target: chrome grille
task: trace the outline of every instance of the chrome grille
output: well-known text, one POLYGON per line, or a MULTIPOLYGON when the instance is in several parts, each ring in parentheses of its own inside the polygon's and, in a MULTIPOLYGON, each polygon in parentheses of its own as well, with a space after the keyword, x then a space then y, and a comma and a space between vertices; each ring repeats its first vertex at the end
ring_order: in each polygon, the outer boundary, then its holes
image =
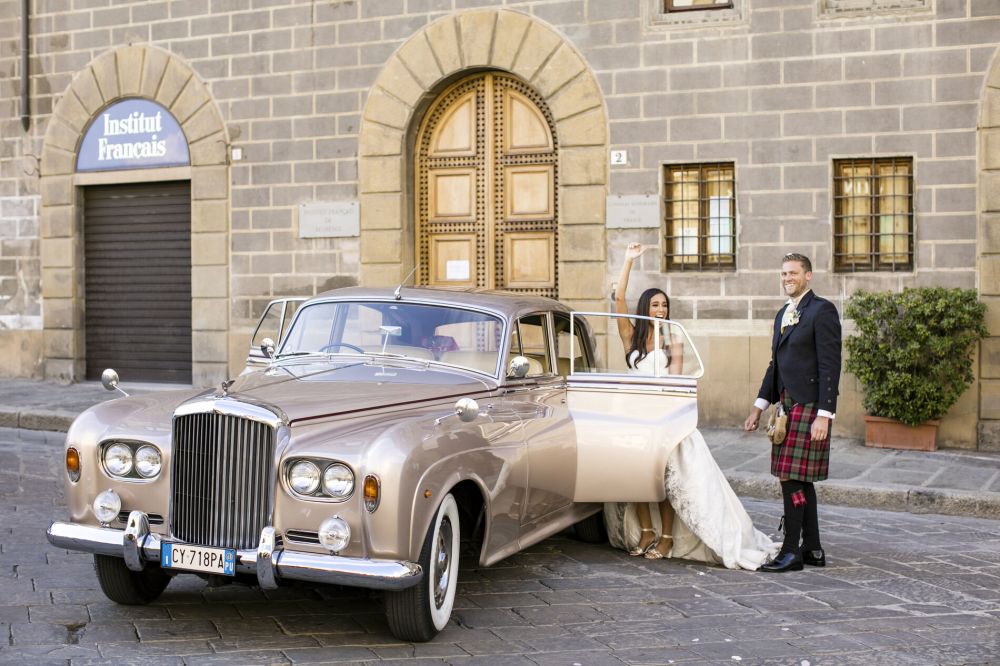
POLYGON ((174 417, 172 471, 172 511, 170 517, 173 536, 188 543, 225 548, 249 549, 256 547, 261 531, 267 524, 270 511, 269 500, 275 432, 269 424, 237 416, 213 413, 199 413, 174 417))

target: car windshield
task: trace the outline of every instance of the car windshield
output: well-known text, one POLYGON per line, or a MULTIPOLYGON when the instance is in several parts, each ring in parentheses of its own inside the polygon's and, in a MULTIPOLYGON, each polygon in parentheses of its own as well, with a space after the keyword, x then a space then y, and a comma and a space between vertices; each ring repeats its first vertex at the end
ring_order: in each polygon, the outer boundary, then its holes
POLYGON ((453 307, 392 302, 321 302, 302 307, 278 353, 279 358, 312 354, 386 354, 456 365, 492 375, 496 373, 503 328, 502 319, 485 313, 453 307))

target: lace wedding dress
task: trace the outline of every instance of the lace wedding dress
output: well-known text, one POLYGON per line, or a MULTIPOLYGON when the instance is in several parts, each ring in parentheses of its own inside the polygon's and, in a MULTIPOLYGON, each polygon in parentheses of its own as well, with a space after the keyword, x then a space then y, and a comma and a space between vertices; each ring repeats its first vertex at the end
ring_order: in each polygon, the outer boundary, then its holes
MULTIPOLYGON (((669 455, 665 477, 667 496, 676 513, 672 530, 673 542, 671 557, 724 565, 728 568, 754 570, 774 556, 781 547, 754 527, 751 519, 717 464, 700 432, 696 430, 675 446, 669 455)), ((635 503, 605 503, 604 516, 612 546, 628 550, 638 544, 641 534, 635 503)), ((654 362, 666 368, 667 354, 658 350, 648 354, 630 373, 653 375, 654 362)), ((660 513, 656 504, 650 504, 650 512, 657 535, 661 532, 660 513)))

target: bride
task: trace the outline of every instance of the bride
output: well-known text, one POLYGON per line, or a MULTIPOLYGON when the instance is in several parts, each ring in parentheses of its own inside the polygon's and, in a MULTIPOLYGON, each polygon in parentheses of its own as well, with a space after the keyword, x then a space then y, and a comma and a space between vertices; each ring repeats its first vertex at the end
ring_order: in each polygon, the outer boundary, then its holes
MULTIPOLYGON (((677 444, 669 455, 665 479, 667 498, 657 505, 646 503, 609 503, 605 505, 604 517, 612 546, 627 550, 630 555, 656 559, 672 557, 723 565, 727 567, 754 570, 774 556, 780 546, 754 527, 749 516, 715 461, 700 432, 696 431, 677 444)), ((662 349, 654 349, 653 328, 648 320, 639 319, 634 326, 628 318, 618 318, 618 328, 626 353, 626 362, 630 373, 652 375, 657 364, 672 374, 680 374, 683 362, 683 349, 680 341, 661 337, 664 343, 662 349)), ((669 298, 661 289, 651 288, 641 293, 635 314, 661 319, 669 319, 669 298)), ((616 313, 628 314, 625 295, 633 262, 648 248, 631 242, 626 249, 625 260, 615 293, 616 313)))

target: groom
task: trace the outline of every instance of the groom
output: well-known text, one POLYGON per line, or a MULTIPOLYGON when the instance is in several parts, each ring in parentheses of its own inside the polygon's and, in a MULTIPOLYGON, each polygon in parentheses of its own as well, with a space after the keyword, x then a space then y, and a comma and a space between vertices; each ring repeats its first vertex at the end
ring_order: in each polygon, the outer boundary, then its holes
POLYGON ((828 477, 830 425, 835 416, 841 365, 841 325, 837 310, 831 302, 811 292, 812 267, 810 259, 802 254, 790 253, 782 258, 781 279, 782 287, 789 300, 776 316, 774 323, 771 359, 756 400, 744 425, 746 431, 758 429, 761 414, 772 404, 780 401, 789 420, 784 442, 771 446, 771 474, 780 478, 784 508, 784 541, 778 556, 759 570, 773 572, 797 571, 803 569, 803 564, 825 567, 825 555, 820 541, 815 483, 828 477))

